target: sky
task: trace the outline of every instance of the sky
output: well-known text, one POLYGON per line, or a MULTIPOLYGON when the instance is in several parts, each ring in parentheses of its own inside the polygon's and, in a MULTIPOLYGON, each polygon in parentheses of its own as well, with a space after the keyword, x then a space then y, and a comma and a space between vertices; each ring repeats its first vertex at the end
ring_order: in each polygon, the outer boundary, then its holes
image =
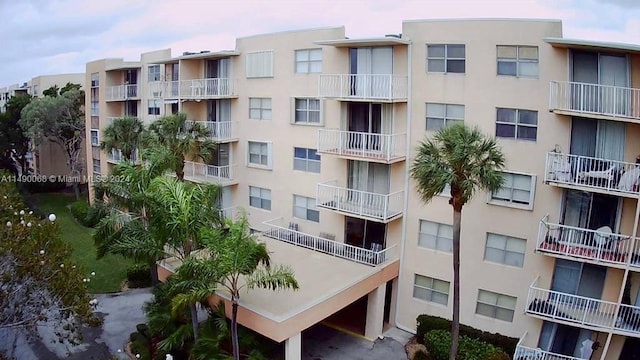
POLYGON ((564 37, 571 38, 640 44, 640 0, 333 0, 46 0, 0 0, 0 87, 25 82, 36 76, 50 74, 84 72, 86 62, 103 58, 123 58, 128 61, 138 61, 140 53, 170 47, 174 57, 185 51, 218 50, 234 49, 236 37, 289 30, 344 25, 348 38, 370 37, 402 32, 402 20, 458 18, 537 18, 562 20, 564 37))

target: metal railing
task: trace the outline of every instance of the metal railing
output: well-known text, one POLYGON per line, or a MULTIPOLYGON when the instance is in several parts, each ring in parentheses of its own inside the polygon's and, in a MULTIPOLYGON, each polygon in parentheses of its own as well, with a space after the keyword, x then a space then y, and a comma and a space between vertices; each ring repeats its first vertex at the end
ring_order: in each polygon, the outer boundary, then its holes
MULTIPOLYGON (((113 162, 119 162, 125 160, 121 150, 119 149, 110 149, 112 150, 107 152, 107 160, 113 162)), ((133 152, 131 157, 132 157, 131 161, 134 162, 138 161, 138 151, 136 148, 133 152)))
POLYGON ((363 248, 309 234, 296 230, 297 226, 292 226, 286 227, 279 224, 284 222, 282 218, 276 218, 262 223, 269 228, 262 233, 268 237, 296 245, 341 258, 372 266, 376 266, 397 258, 396 245, 383 249, 376 250, 363 248))
POLYGON ((226 97, 234 95, 232 83, 232 79, 228 78, 203 78, 201 79, 195 79, 175 81, 155 81, 149 83, 149 96, 156 99, 169 98, 196 99, 226 97))
POLYGON ((563 184, 574 185, 603 190, 620 192, 636 195, 640 193, 640 164, 599 158, 552 152, 547 153, 546 161, 545 182, 553 182, 563 184))
POLYGON ((337 186, 337 181, 329 181, 331 182, 317 184, 317 206, 328 209, 344 212, 375 219, 381 221, 387 221, 403 213, 403 190, 388 194, 382 194, 353 189, 337 186))
POLYGON ((539 348, 534 348, 528 347, 524 345, 524 339, 528 333, 526 332, 520 339, 516 346, 516 349, 513 358, 515 360, 582 360, 579 358, 558 354, 543 350, 539 348))
POLYGON ((184 174, 186 178, 208 180, 216 182, 221 182, 233 180, 235 171, 235 165, 216 166, 190 161, 185 161, 184 170, 184 174))
POLYGON ((234 137, 232 132, 233 128, 231 121, 206 121, 188 120, 184 123, 187 125, 195 123, 199 123, 205 127, 208 130, 210 139, 219 141, 231 139, 234 137))
POLYGON ((106 101, 113 101, 124 100, 132 98, 138 98, 138 88, 137 84, 131 84, 129 85, 122 85, 112 86, 106 87, 105 92, 105 97, 106 101))
POLYGON ((223 208, 219 210, 220 217, 224 219, 238 220, 237 219, 237 218, 242 211, 242 208, 238 206, 233 206, 231 207, 223 208))
POLYGON ((407 76, 374 74, 328 74, 319 76, 319 97, 328 98, 346 98, 367 99, 390 100, 407 100, 407 94, 408 80, 407 76))
POLYGON ((550 109, 555 110, 561 110, 616 117, 622 117, 634 119, 640 119, 640 89, 607 85, 562 81, 551 81, 550 86, 550 109))
POLYGON ((634 240, 629 236, 559 224, 549 223, 547 214, 540 222, 537 241, 535 250, 561 255, 590 260, 597 262, 624 265, 631 259, 634 251, 634 240))
POLYGON ((406 139, 406 134, 381 134, 361 132, 345 131, 334 129, 318 129, 318 152, 341 155, 378 159, 389 161, 400 158, 405 157, 406 153, 405 141, 406 139))

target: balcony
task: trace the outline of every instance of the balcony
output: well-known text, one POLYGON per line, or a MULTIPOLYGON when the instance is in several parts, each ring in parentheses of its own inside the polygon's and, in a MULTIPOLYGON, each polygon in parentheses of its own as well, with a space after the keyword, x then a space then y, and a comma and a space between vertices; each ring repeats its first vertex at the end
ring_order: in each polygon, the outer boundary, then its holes
POLYGON ((231 206, 233 207, 228 207, 220 209, 219 212, 221 218, 224 219, 237 220, 241 213, 243 213, 243 209, 241 207, 237 206, 231 206))
POLYGON ((525 313, 548 320, 557 320, 577 326, 598 331, 610 331, 620 335, 640 337, 640 307, 633 306, 550 290, 544 289, 537 286, 538 277, 530 285, 525 313))
POLYGON ((324 98, 334 98, 343 100, 364 101, 403 102, 407 101, 407 97, 408 80, 407 76, 391 75, 363 74, 332 74, 332 75, 319 75, 319 97, 324 98))
POLYGON ((219 142, 227 142, 236 141, 239 139, 233 136, 232 129, 233 131, 232 122, 230 121, 205 121, 189 120, 185 123, 188 124, 199 123, 206 127, 209 133, 209 139, 219 142))
POLYGON ((156 81, 149 84, 150 97, 163 99, 178 98, 187 100, 214 99, 236 97, 233 91, 232 79, 226 78, 208 78, 204 79, 195 79, 175 81, 156 81))
POLYGON ((236 165, 231 165, 219 166, 211 165, 190 161, 185 161, 184 170, 184 176, 186 180, 202 183, 215 183, 224 186, 233 185, 239 183, 235 177, 236 165))
POLYGON ((526 331, 517 344, 513 359, 524 360, 582 360, 582 359, 570 356, 558 354, 543 350, 539 348, 535 348, 529 347, 524 345, 524 340, 527 334, 526 331))
POLYGON ((387 223, 402 216, 404 202, 404 191, 399 191, 389 194, 382 194, 352 189, 338 186, 336 181, 317 184, 317 207, 336 211, 345 215, 358 217, 379 222, 387 223))
POLYGON ((386 249, 367 249, 332 240, 298 231, 296 226, 284 226, 284 222, 282 218, 278 218, 263 222, 267 229, 262 235, 291 244, 352 261, 372 266, 377 266, 393 260, 397 259, 396 244, 386 249))
POLYGON ((634 255, 635 247, 635 241, 629 236, 594 230, 580 228, 566 225, 549 223, 547 215, 540 222, 536 247, 536 251, 548 254, 552 256, 573 260, 584 261, 600 265, 624 268, 630 260, 633 264, 638 264, 634 255))
POLYGON ((105 101, 122 101, 132 99, 138 99, 138 89, 137 84, 132 84, 128 85, 122 85, 112 86, 106 87, 105 92, 105 101))
POLYGON ((614 86, 574 82, 569 82, 551 81, 550 86, 550 110, 560 114, 592 117, 604 119, 640 121, 640 89, 614 86))
MULTIPOLYGON (((112 150, 107 152, 107 161, 113 163, 118 163, 124 161, 125 159, 120 149, 110 149, 112 150)), ((138 160, 138 152, 136 149, 132 154, 132 159, 131 159, 134 163, 139 161, 138 160)))
POLYGON ((345 131, 333 129, 320 129, 318 132, 318 152, 353 159, 365 160, 390 164, 396 162, 405 160, 406 156, 406 134, 381 134, 345 131))
POLYGON ((640 164, 582 156, 552 152, 548 152, 546 159, 545 183, 557 186, 620 196, 637 198, 640 193, 640 164))

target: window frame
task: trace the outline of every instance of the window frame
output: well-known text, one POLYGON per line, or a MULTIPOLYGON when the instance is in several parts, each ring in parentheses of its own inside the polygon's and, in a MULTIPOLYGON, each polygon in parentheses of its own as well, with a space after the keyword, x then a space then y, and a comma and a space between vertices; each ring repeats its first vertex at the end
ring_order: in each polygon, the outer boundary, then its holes
POLYGON ((440 252, 447 253, 451 254, 453 250, 453 237, 449 238, 445 237, 441 234, 443 227, 447 227, 444 230, 448 230, 453 231, 453 226, 448 224, 438 222, 424 219, 419 219, 418 226, 418 235, 417 244, 419 248, 427 249, 440 252), (422 223, 429 223, 437 225, 436 234, 431 234, 422 232, 422 223), (426 239, 423 240, 423 236, 430 236, 435 237, 435 247, 429 247, 426 239), (443 249, 439 244, 443 241, 447 241, 448 249, 443 249))
POLYGON ((93 100, 93 98, 90 102, 91 110, 91 116, 99 116, 99 101, 97 100, 93 100))
POLYGON ((294 50, 294 73, 301 74, 311 74, 322 73, 322 48, 310 48, 306 49, 298 49, 294 50), (316 51, 320 53, 320 60, 311 60, 311 53, 316 51), (312 71, 312 64, 319 64, 320 67, 319 71, 312 71), (306 55, 306 60, 298 60, 298 54, 303 54, 304 52, 306 55), (306 65, 306 71, 298 71, 298 65, 306 65))
POLYGON ((486 261, 491 263, 522 268, 523 268, 525 259, 527 243, 526 239, 491 232, 487 232, 485 242, 485 250, 483 259, 486 261), (500 248, 492 246, 489 246, 490 238, 492 236, 504 238, 504 247, 500 248), (509 250, 509 246, 508 244, 510 240, 514 240, 522 243, 523 252, 509 250), (501 260, 499 261, 492 259, 487 259, 487 254, 490 249, 497 252, 501 253, 501 260), (510 263, 506 260, 509 253, 518 255, 521 263, 517 264, 510 263))
POLYGON ((539 46, 535 45, 496 45, 496 74, 499 76, 513 76, 519 78, 538 78, 540 70, 539 65, 540 57, 539 46), (535 48, 537 53, 537 59, 520 58, 520 52, 522 48, 535 48), (521 75, 521 64, 526 64, 536 64, 536 75, 521 75), (500 62, 505 63, 515 63, 515 74, 500 73, 500 62), (515 48, 516 52, 516 58, 508 57, 500 57, 499 55, 500 51, 499 50, 501 47, 506 48, 515 48))
POLYGON ((301 195, 293 194, 292 212, 292 216, 297 219, 301 219, 318 223, 320 222, 320 212, 317 206, 317 198, 309 197, 301 195), (304 207, 297 205, 297 200, 298 198, 304 201, 305 205, 304 207), (297 216, 300 214, 296 214, 296 209, 300 210, 304 210, 305 216, 297 216), (309 215, 311 214, 315 214, 315 217, 309 215), (309 205, 313 202, 312 206, 309 205))
POLYGON ((161 69, 160 64, 151 64, 147 66, 147 78, 148 82, 162 81, 161 80, 161 69))
MULTIPOLYGON (((493 192, 487 192, 487 203, 494 205, 510 207, 518 209, 527 210, 533 210, 534 204, 535 192, 537 176, 533 174, 505 170, 501 171, 506 175, 510 175, 527 176, 531 179, 531 185, 529 191, 529 200, 528 204, 523 204, 513 201, 513 195, 514 187, 511 188, 511 197, 509 201, 499 198, 495 198, 493 192)), ((517 190, 523 190, 522 188, 517 190)))
POLYGON ((425 102, 425 131, 430 131, 435 132, 443 127, 447 126, 451 122, 460 122, 464 123, 465 116, 466 112, 466 108, 464 104, 439 103, 431 102, 425 102), (429 105, 436 106, 444 106, 444 113, 442 117, 429 116, 429 105), (448 116, 449 111, 448 110, 449 107, 462 107, 462 117, 461 119, 448 116), (433 122, 435 120, 444 122, 442 126, 438 127, 438 129, 429 129, 429 122, 430 118, 433 122))
POLYGON ((268 97, 249 97, 249 111, 248 118, 252 120, 272 120, 273 114, 273 102, 272 98, 268 97), (253 112, 258 111, 258 117, 253 117, 253 112), (259 102, 258 107, 254 107, 254 103, 257 101, 259 102), (265 108, 265 104, 268 102, 269 106, 265 108), (268 117, 264 115, 269 114, 268 117))
POLYGON ((426 44, 426 73, 461 74, 466 74, 466 44, 452 44, 426 44), (457 57, 449 57, 449 46, 461 46, 464 52, 464 57, 461 58, 457 57), (444 67, 444 71, 429 71, 429 64, 430 60, 438 60, 443 61, 444 67), (463 65, 463 72, 455 71, 449 71, 449 61, 462 61, 463 65), (429 47, 444 47, 444 56, 430 56, 429 51, 429 47))
POLYGON ((538 111, 526 109, 510 108, 496 107, 496 123, 495 134, 496 138, 504 139, 508 139, 537 142, 538 124, 538 111), (519 137, 519 127, 530 128, 536 128, 536 134, 535 138, 531 138, 519 137), (520 122, 520 115, 524 112, 529 112, 535 114, 535 125, 528 124, 520 122), (514 136, 504 136, 498 135, 498 125, 507 126, 513 126, 514 136), (499 116, 500 111, 514 111, 514 123, 499 120, 499 116))
POLYGON ((90 80, 91 88, 95 88, 99 87, 99 75, 101 75, 97 72, 95 72, 90 74, 90 80))
POLYGON ((414 274, 414 278, 412 296, 415 299, 447 307, 448 306, 451 283, 452 282, 443 280, 428 276, 417 274, 414 274), (435 288, 435 283, 437 282, 443 283, 447 285, 447 292, 445 293, 442 291, 435 288), (434 300, 434 293, 446 296, 446 303, 434 300), (418 278, 423 278, 430 282, 430 287, 421 285, 418 284, 418 278), (415 294, 417 289, 425 291, 428 295, 427 298, 420 297, 415 294))
POLYGON ((95 147, 99 146, 100 141, 99 138, 99 129, 90 129, 90 138, 91 146, 95 147), (94 133, 95 135, 95 139, 96 141, 94 143, 94 133))
POLYGON ((148 99, 147 102, 147 114, 156 116, 160 115, 161 103, 162 102, 158 99, 148 99), (156 110, 151 110, 154 109, 156 110))
POLYGON ((247 79, 254 78, 274 78, 274 50, 262 50, 260 51, 255 51, 246 53, 245 62, 245 74, 247 79), (265 63, 258 63, 259 60, 265 63))
POLYGON ((273 155, 272 154, 272 142, 268 141, 248 140, 247 143, 247 147, 246 166, 254 168, 266 169, 271 170, 272 168, 273 155), (255 144, 259 144, 262 151, 262 145, 266 146, 266 154, 263 154, 261 150, 260 153, 251 153, 251 143, 255 144), (258 163, 251 161, 251 155, 258 155, 261 161, 258 163), (266 164, 263 164, 262 159, 264 157, 266 157, 266 164))
POLYGON ((323 126, 323 114, 322 107, 323 103, 321 99, 312 97, 292 97, 292 110, 291 123, 295 125, 319 126, 323 126), (310 117, 309 115, 313 112, 317 112, 318 122, 313 122, 309 121, 310 117), (298 111, 305 113, 306 117, 306 121, 298 120, 298 111), (306 104, 306 108, 298 108, 298 101, 304 101, 306 104), (312 100, 317 102, 317 109, 311 109, 310 105, 312 100))
POLYGON ((271 204, 272 198, 271 189, 264 188, 256 186, 249 185, 249 206, 251 207, 268 211, 271 211, 271 204), (256 199, 260 202, 260 206, 255 206, 251 199, 256 200, 256 199), (256 191, 259 192, 257 196, 253 193, 256 191), (264 196, 268 193, 268 198, 264 196))
POLYGON ((295 147, 294 145, 293 151, 294 149, 293 158, 293 171, 301 171, 311 173, 320 174, 321 170, 321 155, 317 154, 317 149, 300 147, 295 147), (296 150, 304 150, 306 157, 302 158, 297 156, 296 150), (304 162, 305 166, 305 169, 296 168, 296 161, 300 163, 304 162), (312 163, 318 163, 318 171, 314 171, 310 165, 312 163), (317 159, 310 158, 311 154, 310 155, 311 150, 315 152, 315 156, 319 158, 317 159))
POLYGON ((478 289, 478 295, 476 301, 476 305, 475 314, 498 320, 512 323, 515 315, 515 310, 517 307, 517 297, 509 295, 482 289, 478 289), (490 303, 480 300, 481 294, 483 292, 495 297, 496 300, 495 303, 490 303), (493 309, 494 314, 493 316, 483 313, 479 313, 478 310, 480 304, 493 309), (499 305, 501 301, 499 300, 504 297, 505 298, 509 298, 509 301, 513 300, 513 309, 499 305), (511 318, 507 320, 498 317, 498 310, 504 310, 510 312, 511 318))
POLYGON ((101 174, 101 163, 100 159, 98 159, 92 158, 92 169, 94 174, 101 174), (96 171, 96 167, 97 165, 97 169, 96 171))

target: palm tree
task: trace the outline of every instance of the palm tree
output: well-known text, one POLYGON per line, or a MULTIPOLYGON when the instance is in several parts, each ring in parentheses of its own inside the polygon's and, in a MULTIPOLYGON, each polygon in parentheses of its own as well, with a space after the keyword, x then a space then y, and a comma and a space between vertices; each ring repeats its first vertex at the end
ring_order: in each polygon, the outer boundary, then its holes
POLYGON ((190 154, 194 157, 209 161, 212 157, 216 147, 216 143, 208 138, 210 134, 209 130, 199 122, 189 122, 185 113, 179 112, 174 114, 162 116, 150 125, 148 130, 143 138, 145 148, 149 148, 145 154, 152 153, 164 155, 164 162, 168 163, 171 170, 175 173, 179 180, 184 180, 184 172, 185 154, 190 154))
POLYGON ((125 116, 123 117, 117 118, 103 130, 103 140, 100 144, 100 148, 107 151, 120 150, 125 160, 134 161, 133 156, 139 144, 141 135, 144 129, 144 125, 142 121, 134 117, 125 116))
POLYGON ((174 297, 174 306, 181 306, 185 303, 204 302, 210 296, 214 294, 217 288, 221 288, 228 292, 231 298, 232 311, 231 316, 231 333, 233 356, 235 360, 239 360, 240 356, 237 316, 241 289, 261 288, 274 290, 287 289, 297 290, 299 286, 291 269, 283 265, 272 266, 266 244, 257 242, 254 236, 249 233, 249 226, 246 217, 242 217, 236 221, 227 218, 224 227, 202 229, 201 239, 205 252, 204 256, 186 258, 176 273, 178 277, 184 279, 180 286, 183 293, 174 297))
MULTIPOLYGON (((220 187, 214 184, 196 185, 184 182, 172 177, 162 176, 152 180, 150 188, 154 195, 155 202, 159 205, 153 208, 151 219, 151 226, 154 237, 167 240, 176 251, 174 255, 184 261, 189 260, 193 248, 199 247, 203 229, 220 228, 222 224, 219 212, 216 205, 220 194, 220 187)), ((194 339, 198 337, 198 322, 196 306, 194 301, 190 308, 194 339)))
POLYGON ((453 271, 454 275, 453 296, 453 309, 451 337, 450 360, 455 360, 457 352, 459 336, 460 284, 460 236, 462 208, 473 196, 478 189, 495 192, 502 186, 503 178, 501 170, 504 166, 505 158, 494 139, 483 135, 477 127, 472 129, 463 124, 454 124, 440 129, 432 138, 421 142, 410 171, 411 176, 416 182, 416 189, 422 201, 427 203, 434 197, 439 194, 449 185, 451 194, 449 203, 453 208, 453 271))

